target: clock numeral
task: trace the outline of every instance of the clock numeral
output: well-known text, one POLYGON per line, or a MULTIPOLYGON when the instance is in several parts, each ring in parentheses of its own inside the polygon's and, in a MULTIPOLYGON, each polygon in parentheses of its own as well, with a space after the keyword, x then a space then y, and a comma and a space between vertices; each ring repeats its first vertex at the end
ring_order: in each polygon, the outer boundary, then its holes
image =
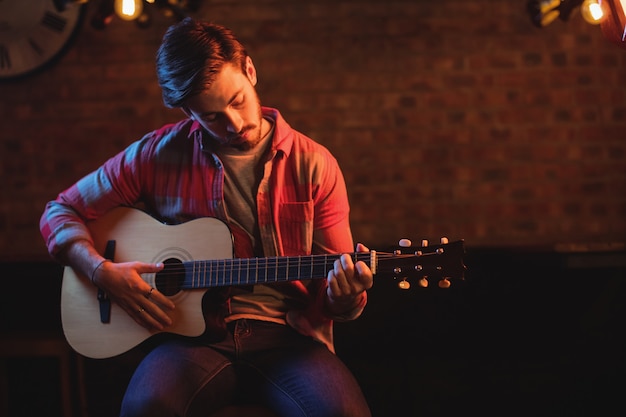
POLYGON ((0 45, 0 69, 8 69, 12 68, 11 61, 8 49, 5 45, 1 44, 0 45))
POLYGON ((51 30, 58 32, 63 32, 64 29, 67 23, 67 19, 66 19, 61 16, 48 11, 47 11, 41 20, 41 24, 51 30))
POLYGON ((44 52, 43 48, 32 38, 28 37, 28 42, 31 47, 35 52, 41 56, 43 56, 44 52))

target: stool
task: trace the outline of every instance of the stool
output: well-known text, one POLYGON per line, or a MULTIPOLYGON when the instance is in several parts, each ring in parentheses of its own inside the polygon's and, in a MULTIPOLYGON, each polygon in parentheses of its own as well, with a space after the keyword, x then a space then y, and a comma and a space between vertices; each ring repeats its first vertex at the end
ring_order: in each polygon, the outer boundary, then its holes
MULTIPOLYGON (((80 417, 86 417, 86 397, 84 386, 82 357, 74 352, 61 335, 52 335, 20 333, 16 334, 3 335, 0 345, 0 387, 3 388, 4 393, 8 392, 9 383, 5 361, 9 358, 47 357, 56 358, 59 363, 59 370, 62 412, 65 417, 74 417, 73 385, 75 385, 78 395, 79 413, 80 417), (72 364, 76 365, 76 372, 74 384, 72 382, 72 364)), ((9 398, 5 394, 1 394, 4 398, 0 398, 0 415, 8 415, 9 398)))

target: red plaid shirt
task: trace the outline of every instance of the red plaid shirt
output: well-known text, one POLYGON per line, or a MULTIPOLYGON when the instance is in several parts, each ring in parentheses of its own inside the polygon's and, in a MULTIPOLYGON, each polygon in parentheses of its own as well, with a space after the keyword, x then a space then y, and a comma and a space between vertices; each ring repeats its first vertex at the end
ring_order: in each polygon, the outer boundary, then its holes
MULTIPOLYGON (((148 134, 61 193, 47 205, 40 221, 40 231, 53 258, 66 246, 77 240, 92 239, 84 222, 95 219, 117 206, 140 207, 162 222, 178 224, 200 217, 215 217, 227 222, 223 194, 224 174, 220 160, 210 149, 210 140, 202 128, 189 118, 167 126, 148 134)), ((265 256, 284 256, 350 252, 354 250, 349 221, 349 206, 344 179, 336 160, 326 148, 291 128, 276 109, 263 108, 263 116, 274 120, 275 125, 268 170, 259 187, 257 198, 258 219, 265 256)), ((365 306, 366 296, 355 309, 339 317, 326 314, 324 303, 326 280, 291 282, 307 300, 305 309, 288 312, 286 319, 293 327, 322 341, 332 350, 332 320, 346 320, 356 318, 365 306)), ((236 256, 250 256, 243 241, 234 236, 236 256)))

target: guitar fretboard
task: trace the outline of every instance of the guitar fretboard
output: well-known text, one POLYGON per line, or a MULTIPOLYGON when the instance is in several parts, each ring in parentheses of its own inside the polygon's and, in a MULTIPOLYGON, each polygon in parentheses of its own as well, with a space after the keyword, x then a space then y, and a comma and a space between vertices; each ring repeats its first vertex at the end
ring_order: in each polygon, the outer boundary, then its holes
MULTIPOLYGON (((264 283, 273 283, 304 279, 324 278, 332 267, 333 263, 341 255, 333 254, 324 254, 320 255, 259 258, 242 258, 211 260, 191 261, 183 262, 185 273, 182 288, 186 289, 259 284, 264 283)), ((353 253, 352 256, 355 261, 359 260, 363 261, 369 266, 375 265, 376 251, 366 253, 353 253)))

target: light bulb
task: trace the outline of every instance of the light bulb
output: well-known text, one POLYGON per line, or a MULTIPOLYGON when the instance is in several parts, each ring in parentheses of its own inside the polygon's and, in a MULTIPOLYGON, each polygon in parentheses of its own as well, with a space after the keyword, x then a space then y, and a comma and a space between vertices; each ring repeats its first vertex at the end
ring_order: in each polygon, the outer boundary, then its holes
POLYGON ((115 0, 114 9, 117 15, 121 18, 125 20, 133 20, 140 16, 143 10, 143 0, 115 0))
POLYGON ((602 0, 584 0, 581 6, 581 13, 583 17, 588 23, 593 24, 599 24, 607 17, 607 13, 606 6, 602 4, 602 0))

